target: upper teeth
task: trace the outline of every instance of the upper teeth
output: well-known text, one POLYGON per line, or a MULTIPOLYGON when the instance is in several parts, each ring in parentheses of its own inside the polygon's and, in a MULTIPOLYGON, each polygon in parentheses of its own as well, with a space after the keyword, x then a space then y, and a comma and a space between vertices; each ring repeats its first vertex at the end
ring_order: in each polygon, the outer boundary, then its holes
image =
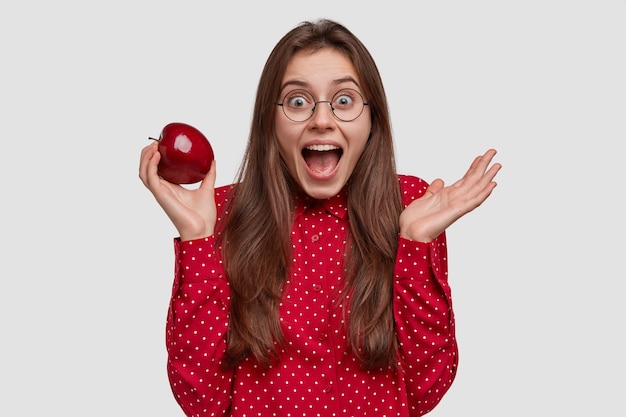
POLYGON ((338 149, 340 148, 338 146, 326 144, 327 145, 312 145, 307 147, 306 149, 313 151, 328 151, 338 149))

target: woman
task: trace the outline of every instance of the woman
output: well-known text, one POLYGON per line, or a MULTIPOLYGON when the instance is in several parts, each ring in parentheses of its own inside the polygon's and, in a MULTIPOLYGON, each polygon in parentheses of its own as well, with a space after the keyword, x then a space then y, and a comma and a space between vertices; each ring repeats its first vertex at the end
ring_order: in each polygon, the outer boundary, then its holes
POLYGON ((374 61, 363 44, 346 27, 329 20, 301 23, 278 42, 268 59, 260 79, 246 153, 234 185, 215 188, 215 163, 197 190, 188 190, 157 177, 159 155, 155 142, 141 150, 140 177, 176 227, 181 237, 175 239, 176 271, 167 324, 168 373, 174 396, 187 416, 229 415, 330 416, 419 416, 435 408, 455 378, 458 357, 450 290, 448 285, 445 229, 490 196, 499 164, 491 165, 494 149, 475 159, 464 177, 447 188, 440 179, 429 185, 417 177, 396 174, 391 130, 385 91, 374 61))

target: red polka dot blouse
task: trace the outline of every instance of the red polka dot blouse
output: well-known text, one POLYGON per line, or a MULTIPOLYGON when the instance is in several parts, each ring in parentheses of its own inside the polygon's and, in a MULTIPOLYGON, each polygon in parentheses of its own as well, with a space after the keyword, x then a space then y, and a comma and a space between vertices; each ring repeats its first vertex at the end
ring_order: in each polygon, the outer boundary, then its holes
MULTIPOLYGON (((279 360, 268 369, 261 366, 252 358, 245 359, 234 370, 224 371, 221 366, 226 346, 230 291, 214 236, 184 242, 174 239, 176 261, 175 276, 167 323, 168 375, 175 399, 187 416, 374 416, 420 416, 432 410, 447 392, 455 377, 458 356, 450 289, 448 285, 445 233, 430 243, 415 242, 400 237, 395 267, 394 312, 399 349, 397 369, 365 370, 350 352, 342 306, 337 300, 344 286, 342 259, 348 230, 345 196, 339 196, 310 204, 298 203, 292 231, 292 263, 279 311, 285 343, 278 351, 279 360)), ((428 185, 420 179, 410 176, 399 176, 405 206, 423 194, 428 185)), ((218 215, 223 217, 228 187, 216 188, 218 215)))

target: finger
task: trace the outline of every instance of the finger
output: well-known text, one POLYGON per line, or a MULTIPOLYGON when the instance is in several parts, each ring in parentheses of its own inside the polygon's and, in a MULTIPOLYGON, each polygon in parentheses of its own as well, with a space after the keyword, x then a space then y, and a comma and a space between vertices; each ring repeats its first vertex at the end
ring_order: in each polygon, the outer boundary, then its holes
POLYGON ((427 188, 422 198, 429 198, 444 188, 444 182, 442 179, 436 178, 438 179, 433 180, 429 186, 427 188))
POLYGON ((161 180, 158 174, 158 165, 162 156, 155 145, 151 153, 148 151, 143 162, 141 176, 142 174, 142 179, 147 188, 152 189, 159 184, 161 180))
POLYGON ((481 179, 475 184, 479 187, 483 188, 487 186, 487 184, 491 183, 495 177, 502 167, 500 163, 494 163, 487 171, 483 173, 481 179))
POLYGON ((202 181, 199 188, 204 189, 208 189, 213 190, 215 186, 216 176, 216 162, 214 159, 211 164, 211 166, 207 174, 203 180, 202 181))
POLYGON ((497 183, 493 181, 490 182, 485 185, 474 197, 473 202, 473 207, 470 211, 481 205, 491 194, 494 189, 497 185, 497 183))
POLYGON ((141 151, 140 161, 139 168, 139 176, 145 184, 147 177, 147 167, 151 158, 156 150, 157 150, 153 143, 149 145, 144 147, 141 151))
POLYGON ((499 163, 494 163, 485 174, 483 177, 489 181, 492 181, 503 166, 499 163))
POLYGON ((481 179, 472 189, 474 190, 470 192, 474 194, 473 201, 473 207, 475 208, 482 204, 491 194, 493 190, 497 185, 497 182, 493 181, 494 178, 501 168, 501 164, 497 163, 492 166, 489 169, 481 179))
POLYGON ((493 164, 483 175, 480 179, 472 183, 468 183, 466 190, 467 195, 472 195, 482 203, 491 193, 493 189, 497 184, 495 181, 493 181, 501 166, 500 164, 493 164))
POLYGON ((491 162, 496 153, 495 149, 490 149, 482 155, 475 158, 468 171, 479 173, 484 173, 491 162))
POLYGON ((478 182, 482 179, 486 172, 488 167, 496 153, 496 149, 490 149, 482 155, 475 157, 469 168, 463 177, 453 184, 455 186, 459 186, 465 183, 473 183, 478 182))

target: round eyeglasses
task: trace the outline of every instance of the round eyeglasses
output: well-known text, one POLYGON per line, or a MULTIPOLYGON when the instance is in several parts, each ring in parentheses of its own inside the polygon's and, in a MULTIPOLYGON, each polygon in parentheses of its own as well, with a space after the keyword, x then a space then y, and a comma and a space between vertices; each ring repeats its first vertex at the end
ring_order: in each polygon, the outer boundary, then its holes
POLYGON ((298 89, 288 92, 280 103, 276 103, 277 106, 281 106, 286 117, 295 122, 304 122, 312 117, 318 104, 321 103, 328 103, 335 118, 342 121, 347 122, 355 120, 363 113, 364 106, 368 105, 359 92, 353 89, 348 88, 341 90, 334 94, 331 100, 316 101, 312 94, 306 90, 298 89))

